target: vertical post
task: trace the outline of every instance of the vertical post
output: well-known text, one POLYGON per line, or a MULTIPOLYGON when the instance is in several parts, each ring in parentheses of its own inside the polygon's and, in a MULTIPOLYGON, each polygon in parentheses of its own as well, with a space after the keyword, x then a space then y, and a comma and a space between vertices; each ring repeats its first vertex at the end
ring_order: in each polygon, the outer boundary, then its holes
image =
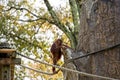
POLYGON ((0 46, 0 80, 14 80, 14 65, 16 64, 20 65, 18 64, 21 64, 21 59, 20 58, 16 58, 15 50, 16 51, 15 49, 11 49, 9 44, 7 43, 1 43, 0 46))
MULTIPOLYGON (((5 65, 1 64, 0 65, 0 80, 11 80, 11 72, 10 65, 4 64, 5 65)), ((10 47, 11 46, 7 43, 1 43, 0 45, 0 49, 9 49, 10 47)), ((10 58, 10 56, 6 53, 2 54, 1 52, 0 54, 0 58, 1 60, 6 58, 10 58)))
POLYGON ((3 65, 2 67, 2 71, 3 77, 2 75, 2 80, 11 80, 11 72, 10 65, 3 65))

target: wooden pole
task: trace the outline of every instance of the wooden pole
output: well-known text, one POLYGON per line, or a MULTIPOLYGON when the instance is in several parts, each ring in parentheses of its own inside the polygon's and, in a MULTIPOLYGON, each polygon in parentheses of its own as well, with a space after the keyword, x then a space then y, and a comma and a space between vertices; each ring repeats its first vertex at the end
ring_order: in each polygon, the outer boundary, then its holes
POLYGON ((11 72, 10 65, 2 65, 2 79, 0 80, 11 80, 11 72))
POLYGON ((9 44, 7 43, 1 43, 0 46, 0 80, 14 80, 14 68, 15 64, 20 64, 21 63, 21 59, 20 58, 16 58, 16 53, 15 55, 16 50, 15 49, 11 49, 9 44))

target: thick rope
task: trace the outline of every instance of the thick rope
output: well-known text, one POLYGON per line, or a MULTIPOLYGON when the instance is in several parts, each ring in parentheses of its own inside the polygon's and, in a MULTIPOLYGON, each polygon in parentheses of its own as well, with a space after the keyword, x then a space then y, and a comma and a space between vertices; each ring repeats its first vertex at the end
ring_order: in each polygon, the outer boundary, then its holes
POLYGON ((30 70, 40 73, 48 75, 53 75, 59 72, 59 70, 53 73, 50 73, 42 71, 28 67, 21 64, 20 66, 21 66, 30 70))
MULTIPOLYGON (((61 67, 62 70, 70 71, 71 72, 78 73, 78 74, 87 76, 92 77, 103 79, 110 80, 119 80, 117 79, 106 77, 100 76, 87 73, 78 71, 76 70, 69 69, 67 68, 61 67)), ((25 66, 21 64, 20 66, 21 66, 30 70, 32 70, 36 72, 48 75, 52 75, 52 73, 45 72, 35 69, 25 66)))
MULTIPOLYGON (((92 77, 104 79, 109 80, 119 80, 117 79, 111 78, 97 75, 90 74, 88 73, 82 72, 75 70, 70 69, 63 67, 50 64, 42 61, 36 60, 32 58, 30 58, 19 53, 16 53, 19 55, 26 58, 34 61, 37 62, 50 66, 61 69, 62 70, 70 71, 75 73, 79 73, 78 74, 87 76, 92 77)), ((41 73, 45 74, 43 73, 47 74, 48 74, 48 73, 37 70, 29 67, 27 67, 23 65, 20 65, 23 67, 37 72, 41 73)), ((50 74, 51 74, 51 73, 50 72, 50 74)))
POLYGON ((120 46, 120 44, 118 44, 113 46, 112 46, 104 49, 93 52, 86 54, 83 55, 72 59, 70 59, 67 61, 66 62, 68 63, 78 59, 92 55, 105 51, 115 48, 120 46))

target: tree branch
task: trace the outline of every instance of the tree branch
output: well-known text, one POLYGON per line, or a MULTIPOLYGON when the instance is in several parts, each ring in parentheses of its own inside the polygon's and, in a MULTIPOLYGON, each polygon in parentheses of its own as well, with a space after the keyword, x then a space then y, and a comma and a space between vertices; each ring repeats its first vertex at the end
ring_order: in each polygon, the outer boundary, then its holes
POLYGON ((30 13, 38 19, 33 20, 29 19, 30 20, 19 20, 22 21, 26 21, 30 22, 40 20, 40 19, 43 20, 47 21, 52 24, 56 25, 59 29, 63 31, 70 40, 71 44, 71 45, 74 49, 76 45, 77 40, 76 42, 76 38, 74 34, 74 33, 69 30, 67 30, 67 28, 63 25, 65 24, 62 24, 56 14, 52 9, 51 5, 49 4, 48 0, 44 0, 45 3, 47 7, 49 12, 51 15, 53 19, 53 21, 49 19, 45 18, 43 18, 35 14, 29 10, 25 8, 22 8, 10 7, 11 8, 5 11, 8 11, 12 9, 21 10, 29 11, 28 12, 30 13))
POLYGON ((48 10, 51 15, 51 16, 58 27, 60 29, 64 32, 69 39, 71 43, 71 45, 74 49, 76 46, 77 42, 76 37, 73 32, 72 33, 69 29, 68 31, 67 29, 60 21, 58 17, 54 11, 52 10, 52 6, 50 4, 48 0, 44 0, 44 2, 46 5, 48 10))
POLYGON ((42 49, 42 47, 37 44, 35 44, 29 41, 24 38, 21 38, 21 37, 17 35, 14 35, 11 33, 8 34, 12 37, 17 37, 19 39, 24 41, 29 44, 39 48, 42 49))
POLYGON ((57 24, 53 21, 46 18, 39 17, 38 19, 29 19, 27 20, 19 19, 19 21, 26 22, 32 22, 40 20, 46 21, 50 23, 51 24, 52 24, 56 25, 57 24))
POLYGON ((21 8, 11 7, 7 10, 4 11, 9 11, 13 9, 18 10, 24 10, 30 13, 37 18, 40 16, 38 16, 29 10, 25 8, 21 8))
POLYGON ((78 11, 77 4, 75 0, 69 0, 69 2, 71 9, 73 21, 74 27, 74 32, 77 36, 78 32, 79 22, 79 16, 78 11))
POLYGON ((54 11, 52 10, 52 6, 50 4, 48 0, 44 0, 44 4, 45 3, 50 14, 54 21, 58 27, 60 29, 64 32, 68 32, 67 28, 61 23, 58 17, 54 11))
POLYGON ((49 19, 41 17, 35 14, 29 10, 25 8, 21 8, 11 7, 7 10, 4 11, 8 11, 12 9, 19 10, 24 10, 28 12, 37 18, 38 19, 32 19, 24 20, 20 19, 19 21, 28 22, 32 22, 40 20, 44 20, 52 24, 56 24, 55 25, 57 24, 53 21, 49 19))
POLYGON ((82 0, 75 0, 76 2, 77 7, 79 15, 79 19, 80 19, 81 9, 81 4, 82 0))

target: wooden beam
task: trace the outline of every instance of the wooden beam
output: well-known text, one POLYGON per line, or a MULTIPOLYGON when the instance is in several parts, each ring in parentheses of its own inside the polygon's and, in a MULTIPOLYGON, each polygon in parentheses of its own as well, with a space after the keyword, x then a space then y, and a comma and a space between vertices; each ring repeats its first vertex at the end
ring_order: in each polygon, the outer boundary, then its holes
POLYGON ((10 65, 3 65, 2 68, 2 79, 0 80, 11 80, 11 70, 10 65))
POLYGON ((17 64, 21 64, 21 59, 19 58, 12 59, 8 58, 4 58, 0 59, 0 65, 6 65, 17 64))
POLYGON ((15 49, 0 49, 0 53, 12 53, 16 51, 15 49))

